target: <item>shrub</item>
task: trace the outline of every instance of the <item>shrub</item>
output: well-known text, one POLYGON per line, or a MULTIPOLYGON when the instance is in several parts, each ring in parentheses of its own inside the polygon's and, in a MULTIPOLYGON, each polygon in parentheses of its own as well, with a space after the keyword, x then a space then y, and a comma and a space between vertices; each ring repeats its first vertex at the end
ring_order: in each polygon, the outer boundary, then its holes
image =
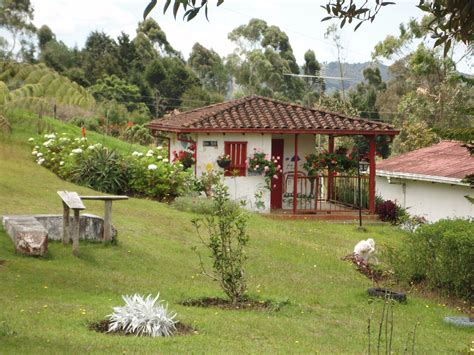
POLYGON ((170 164, 166 157, 167 153, 162 147, 158 147, 154 150, 150 150, 145 154, 134 152, 128 161, 128 166, 129 188, 135 193, 161 201, 171 201, 191 190, 192 186, 192 173, 189 171, 184 171, 183 167, 180 163, 170 164))
POLYGON ((395 202, 390 200, 386 200, 376 205, 376 212, 379 216, 382 221, 389 222, 393 224, 398 224, 402 217, 407 215, 406 210, 400 206, 395 202))
POLYGON ((122 138, 126 141, 131 143, 135 143, 143 145, 148 145, 153 142, 153 137, 150 133, 149 129, 143 126, 139 125, 134 125, 130 127, 127 127, 124 131, 122 135, 122 138))
MULTIPOLYGON (((242 301, 247 288, 246 284, 244 268, 244 263, 247 258, 244 249, 249 239, 247 232, 247 216, 240 208, 236 208, 229 203, 230 199, 226 187, 221 184, 217 184, 213 198, 214 204, 214 213, 205 217, 194 219, 192 222, 203 244, 209 249, 213 263, 213 272, 207 272, 199 252, 198 254, 202 271, 206 275, 219 283, 222 289, 232 302, 235 303, 242 301), (207 228, 208 239, 201 235, 201 227, 207 228)), ((197 252, 197 248, 193 249, 197 252)))
POLYGON ((122 157, 114 150, 110 150, 101 146, 90 145, 84 153, 76 155, 76 162, 70 171, 70 178, 72 182, 89 187, 98 191, 115 194, 122 193, 127 191, 126 164, 122 157))
POLYGON ((206 171, 202 172, 201 176, 195 179, 194 183, 196 191, 200 192, 204 192, 207 197, 209 197, 213 194, 213 190, 216 184, 217 184, 221 181, 222 173, 218 172, 213 169, 212 164, 208 164, 206 167, 206 171))
POLYGON ((100 128, 100 123, 99 118, 95 117, 84 117, 80 116, 78 117, 74 117, 71 121, 71 123, 77 126, 86 128, 86 130, 94 131, 98 132, 100 128))
POLYGON ((163 302, 159 300, 159 293, 154 299, 150 294, 145 298, 140 295, 136 294, 132 296, 121 296, 125 302, 125 306, 121 307, 113 307, 114 313, 108 316, 110 322, 108 332, 122 331, 133 334, 140 335, 145 335, 153 337, 166 336, 171 336, 176 329, 175 312, 168 312, 167 307, 163 305, 163 302))
POLYGON ((442 220, 433 224, 426 224, 419 227, 415 233, 410 233, 402 245, 397 249, 389 249, 387 255, 389 264, 393 269, 397 278, 402 281, 409 282, 419 282, 425 279, 430 286, 440 288, 447 292, 472 302, 474 298, 474 270, 472 266, 474 262, 474 221, 460 220, 442 220))
POLYGON ((200 214, 212 214, 214 209, 214 203, 212 199, 205 197, 197 195, 199 194, 190 195, 181 196, 176 198, 173 202, 172 206, 178 210, 186 212, 190 212, 200 214))

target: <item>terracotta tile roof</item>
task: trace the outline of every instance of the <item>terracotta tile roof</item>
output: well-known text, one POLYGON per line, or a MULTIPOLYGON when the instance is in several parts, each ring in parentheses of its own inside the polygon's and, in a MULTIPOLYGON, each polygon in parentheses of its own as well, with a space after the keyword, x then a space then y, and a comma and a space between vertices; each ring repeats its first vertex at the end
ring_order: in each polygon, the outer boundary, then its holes
POLYGON ((432 146, 420 149, 378 162, 377 163, 377 173, 383 172, 416 174, 450 178, 462 179, 467 175, 474 173, 474 156, 471 156, 467 148, 463 147, 461 142, 453 141, 443 141, 432 146))
POLYGON ((238 132, 246 131, 265 132, 285 132, 289 131, 302 133, 306 132, 311 133, 335 131, 343 133, 343 131, 350 132, 355 131, 368 134, 380 133, 394 135, 399 133, 393 126, 382 122, 373 121, 322 110, 308 108, 298 105, 258 96, 249 96, 243 98, 220 103, 173 115, 160 119, 154 120, 147 126, 153 130, 187 132, 199 131, 204 132, 214 131, 221 132, 231 131, 238 132))

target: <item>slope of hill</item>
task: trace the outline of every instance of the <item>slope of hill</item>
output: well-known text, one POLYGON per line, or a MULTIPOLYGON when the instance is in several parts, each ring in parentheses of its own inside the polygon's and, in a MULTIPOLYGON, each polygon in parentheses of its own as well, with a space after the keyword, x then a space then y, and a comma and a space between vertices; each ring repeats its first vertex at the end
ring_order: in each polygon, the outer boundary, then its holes
MULTIPOLYGON (((363 74, 364 69, 373 65, 373 63, 369 62, 362 63, 344 63, 343 67, 344 69, 344 77, 350 78, 352 80, 344 80, 344 86, 347 90, 355 86, 359 83, 364 81, 363 74)), ((327 63, 323 63, 321 73, 325 76, 336 77, 340 77, 339 67, 338 62, 331 62, 327 63)), ((328 93, 332 93, 333 91, 342 89, 342 85, 340 80, 335 79, 326 79, 326 88, 328 93)), ((378 64, 381 74, 383 80, 386 81, 390 79, 389 73, 388 69, 389 67, 383 64, 378 64)))
MULTIPOLYGON (((199 274, 198 260, 190 247, 200 244, 190 221, 195 215, 176 211, 167 205, 148 200, 134 198, 114 205, 114 223, 119 233, 117 246, 105 247, 99 244, 81 243, 79 258, 72 257, 70 248, 51 241, 49 257, 41 259, 14 254, 11 240, 0 226, 0 282, 0 353, 219 353, 293 353, 297 352, 362 353, 367 351, 367 318, 373 313, 373 326, 377 323, 381 313, 381 302, 369 303, 365 292, 371 283, 353 270, 351 265, 339 259, 349 253, 356 242, 370 235, 377 243, 398 244, 403 233, 389 225, 369 226, 369 235, 356 232, 353 226, 310 221, 273 221, 254 214, 250 217, 247 277, 250 297, 286 303, 279 312, 266 312, 186 307, 179 304, 185 299, 207 296, 223 296, 217 285, 199 274), (193 326, 197 330, 196 334, 162 339, 100 334, 88 329, 88 322, 104 319, 114 306, 122 305, 121 295, 137 293, 159 293, 178 314, 178 320, 193 326)), ((32 161, 26 139, 35 133, 36 125, 30 123, 22 125, 14 124, 12 136, 0 136, 0 214, 61 213, 61 204, 56 194, 57 190, 77 191, 81 194, 97 194, 93 191, 65 182, 32 161)), ((441 300, 430 300, 410 295, 408 305, 395 305, 393 349, 401 353, 409 333, 419 321, 415 348, 422 353, 458 353, 466 350, 472 337, 469 329, 457 329, 442 323, 443 316, 456 314, 456 310, 443 307, 441 300)), ((103 206, 100 202, 86 201, 87 212, 102 215, 103 206)), ((76 127, 55 124, 54 129, 59 131, 68 130, 79 133, 76 127)), ((107 143, 127 150, 125 143, 108 138, 107 143)))

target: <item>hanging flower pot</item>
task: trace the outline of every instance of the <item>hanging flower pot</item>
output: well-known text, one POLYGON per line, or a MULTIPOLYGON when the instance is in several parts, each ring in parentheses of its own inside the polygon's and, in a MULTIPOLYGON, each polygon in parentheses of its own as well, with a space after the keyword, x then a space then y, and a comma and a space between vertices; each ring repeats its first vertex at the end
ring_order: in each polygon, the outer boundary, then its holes
POLYGON ((222 155, 218 157, 216 161, 219 167, 224 169, 229 167, 230 166, 232 161, 230 155, 222 155))

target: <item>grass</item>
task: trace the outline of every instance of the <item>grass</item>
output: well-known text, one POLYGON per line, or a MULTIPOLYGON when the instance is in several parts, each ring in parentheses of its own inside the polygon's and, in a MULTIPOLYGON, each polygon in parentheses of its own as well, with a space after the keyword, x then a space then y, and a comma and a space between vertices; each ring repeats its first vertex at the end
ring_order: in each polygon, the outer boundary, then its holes
MULTIPOLYGON (((223 296, 217 285, 199 274, 198 262, 190 247, 199 243, 190 222, 194 214, 177 211, 167 205, 147 200, 132 199, 114 203, 113 221, 119 232, 119 244, 114 246, 80 243, 80 258, 72 257, 71 249, 56 242, 50 242, 49 257, 42 259, 22 256, 14 253, 12 242, 0 226, 0 259, 6 260, 0 269, 0 353, 169 353, 270 353, 281 352, 364 353, 367 349, 367 319, 372 312, 377 319, 381 312, 381 302, 369 303, 366 292, 371 282, 355 272, 350 264, 339 259, 349 253, 356 242, 369 236, 375 239, 377 244, 394 244, 400 242, 403 233, 389 225, 370 226, 368 233, 358 233, 352 225, 332 224, 316 221, 274 221, 254 214, 250 220, 249 232, 251 237, 248 249, 248 276, 249 292, 252 297, 287 303, 279 312, 243 311, 181 306, 179 302, 191 298, 223 296), (121 295, 136 293, 159 293, 177 313, 179 320, 196 328, 200 334, 160 339, 112 336, 88 330, 88 322, 102 320, 116 306, 122 304, 121 295)), ((90 190, 65 182, 31 160, 26 140, 35 130, 26 126, 14 125, 14 135, 8 137, 0 136, 0 214, 61 213, 61 204, 56 194, 57 190, 77 191, 84 194, 93 194, 90 190)), ((402 353, 408 333, 418 321, 416 350, 421 353, 446 353, 467 352, 473 330, 456 328, 443 323, 443 316, 459 314, 456 310, 445 307, 433 300, 410 295, 408 304, 395 306, 395 324, 393 350, 402 353)), ((86 201, 87 212, 102 215, 101 202, 86 201)), ((127 144, 107 138, 112 145, 126 149, 127 144)), ((54 128, 77 131, 73 128, 54 122, 54 128)))

